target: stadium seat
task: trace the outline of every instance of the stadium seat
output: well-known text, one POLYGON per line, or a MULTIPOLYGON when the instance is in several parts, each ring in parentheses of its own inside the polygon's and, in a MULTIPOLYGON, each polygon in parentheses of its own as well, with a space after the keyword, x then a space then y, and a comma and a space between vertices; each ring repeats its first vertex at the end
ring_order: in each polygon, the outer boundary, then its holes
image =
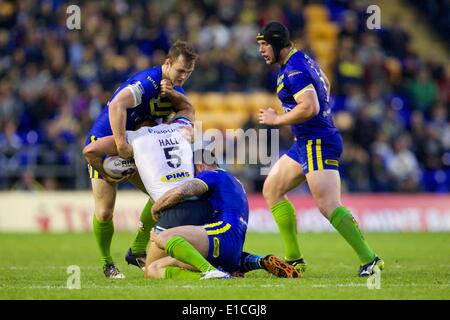
POLYGON ((203 93, 201 99, 202 109, 209 110, 225 109, 224 100, 224 96, 219 93, 211 92, 209 93, 203 93))
POLYGON ((193 106, 196 110, 202 109, 203 105, 202 104, 202 99, 200 94, 195 92, 188 92, 187 95, 188 99, 189 99, 193 106))
POLYGON ((267 108, 270 102, 270 94, 265 92, 257 92, 249 95, 247 101, 249 108, 253 114, 258 112, 260 108, 267 108))
POLYGON ((315 22, 311 23, 308 23, 306 29, 306 33, 310 40, 315 40, 313 41, 322 40, 326 40, 335 41, 337 40, 337 36, 339 32, 339 28, 334 23, 328 22, 315 22))
POLYGON ((314 21, 319 22, 328 21, 329 17, 329 12, 326 6, 319 4, 312 4, 305 6, 304 13, 305 18, 309 21, 314 21))
POLYGON ((231 94, 227 94, 224 100, 224 104, 227 110, 243 110, 247 113, 250 109, 248 102, 248 98, 245 94, 239 93, 229 93, 231 94))

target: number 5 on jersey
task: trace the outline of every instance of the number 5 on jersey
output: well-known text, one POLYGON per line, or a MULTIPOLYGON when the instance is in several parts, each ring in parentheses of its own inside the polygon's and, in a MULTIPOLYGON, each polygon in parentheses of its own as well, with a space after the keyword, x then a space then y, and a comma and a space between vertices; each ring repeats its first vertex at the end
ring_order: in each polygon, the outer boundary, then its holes
POLYGON ((180 167, 181 163, 181 157, 175 152, 179 150, 179 146, 170 146, 172 147, 167 147, 163 148, 165 157, 167 160, 167 165, 172 168, 176 168, 180 167))

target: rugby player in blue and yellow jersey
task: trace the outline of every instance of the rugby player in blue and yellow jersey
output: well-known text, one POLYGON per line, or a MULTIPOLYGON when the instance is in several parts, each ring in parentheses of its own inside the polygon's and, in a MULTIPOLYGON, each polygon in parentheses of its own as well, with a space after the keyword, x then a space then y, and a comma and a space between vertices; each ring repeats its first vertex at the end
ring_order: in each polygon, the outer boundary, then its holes
POLYGON ((318 64, 310 57, 293 46, 287 28, 279 22, 269 22, 256 37, 260 53, 268 65, 278 64, 280 66, 277 83, 277 93, 285 113, 280 115, 270 108, 260 110, 259 122, 268 125, 290 125, 296 140, 288 152, 277 161, 266 179, 263 189, 263 195, 271 210, 284 242, 286 251, 285 259, 303 271, 307 265, 301 253, 297 239, 296 210, 285 194, 306 180, 314 200, 320 211, 352 247, 358 255, 361 262, 358 276, 368 276, 384 267, 384 263, 370 248, 362 235, 357 223, 350 212, 341 202, 341 190, 339 170, 339 160, 342 150, 342 138, 333 123, 329 103, 330 83, 318 64))
MULTIPOLYGON (((194 110, 181 87, 191 74, 194 68, 197 54, 191 45, 182 41, 177 41, 170 49, 164 65, 143 70, 134 75, 124 82, 115 92, 93 125, 86 140, 86 145, 104 136, 113 135, 119 156, 126 159, 133 157, 133 149, 126 139, 126 130, 133 130, 146 121, 160 123, 173 112, 193 120, 194 110)), ((95 211, 93 221, 93 228, 100 251, 105 277, 120 279, 125 277, 114 264, 110 251, 111 242, 114 230, 112 219, 118 183, 125 179, 115 180, 109 177, 103 177, 90 166, 89 170, 95 202, 95 211)), ((144 257, 149 239, 150 230, 152 226, 151 209, 152 203, 150 199, 140 216, 141 223, 134 242, 128 252, 126 258, 127 262, 140 257, 144 257)), ((126 177, 140 189, 145 192, 138 176, 126 177)))

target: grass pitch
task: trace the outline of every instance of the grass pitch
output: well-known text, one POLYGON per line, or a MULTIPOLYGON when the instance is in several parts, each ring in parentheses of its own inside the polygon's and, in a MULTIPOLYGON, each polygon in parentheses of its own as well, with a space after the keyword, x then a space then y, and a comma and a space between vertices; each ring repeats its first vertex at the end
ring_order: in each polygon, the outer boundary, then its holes
MULTIPOLYGON (((212 299, 245 299, 278 300, 321 299, 450 299, 450 233, 370 233, 365 236, 368 242, 385 261, 386 269, 382 272, 380 289, 369 290, 364 279, 356 276, 359 261, 351 249, 337 233, 300 234, 301 247, 308 262, 308 269, 302 279, 280 279, 259 270, 247 274, 244 279, 202 281, 184 280, 145 280, 140 270, 125 263, 123 257, 134 236, 130 233, 116 233, 113 239, 112 252, 118 266, 127 276, 126 280, 105 280, 100 267, 98 253, 93 234, 0 234, 0 299, 165 299, 169 300, 212 299), (81 272, 81 290, 67 290, 67 268, 71 265, 79 265, 81 272)), ((263 255, 271 252, 282 257, 283 251, 280 235, 275 234, 248 233, 245 247, 247 251, 263 255)))

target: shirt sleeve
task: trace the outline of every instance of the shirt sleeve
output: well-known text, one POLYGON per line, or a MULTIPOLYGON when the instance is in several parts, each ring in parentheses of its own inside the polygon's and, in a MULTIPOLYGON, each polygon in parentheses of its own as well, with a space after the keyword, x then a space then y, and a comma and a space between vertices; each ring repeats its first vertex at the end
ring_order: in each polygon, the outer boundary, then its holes
POLYGON ((309 74, 304 70, 298 69, 300 70, 292 70, 288 72, 284 80, 286 81, 287 85, 290 89, 295 100, 301 93, 302 93, 308 90, 314 90, 313 82, 309 74))
POLYGON ((218 176, 214 171, 204 171, 200 173, 194 178, 204 183, 208 190, 208 191, 214 189, 217 184, 218 176))
POLYGON ((180 93, 184 95, 186 95, 186 92, 185 91, 182 87, 178 86, 174 86, 174 90, 175 90, 180 93))
POLYGON ((150 97, 152 96, 156 96, 156 93, 159 92, 159 85, 154 85, 150 80, 146 78, 142 78, 131 83, 126 87, 130 90, 133 95, 134 101, 134 106, 136 106, 142 103, 142 100, 144 96, 150 97))

